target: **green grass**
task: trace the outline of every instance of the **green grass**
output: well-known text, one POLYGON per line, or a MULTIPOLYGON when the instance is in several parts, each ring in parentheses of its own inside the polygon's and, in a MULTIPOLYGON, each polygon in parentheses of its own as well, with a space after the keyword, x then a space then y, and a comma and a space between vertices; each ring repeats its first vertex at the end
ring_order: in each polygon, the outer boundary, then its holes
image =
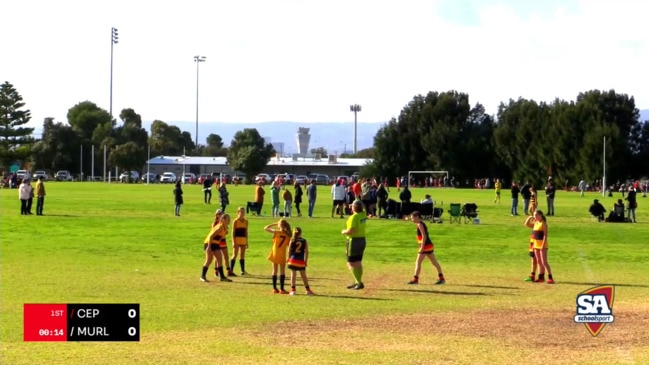
MULTIPOLYGON (((44 217, 20 216, 16 190, 0 189, 1 364, 190 364, 219 361, 235 363, 400 363, 582 363, 586 364, 649 363, 649 276, 646 269, 649 258, 649 216, 643 208, 649 199, 639 199, 638 224, 606 224, 593 222, 586 211, 595 194, 580 199, 579 194, 559 192, 556 201, 557 217, 549 217, 549 257, 557 285, 529 284, 522 281, 529 272, 527 242, 530 230, 522 226, 524 218, 509 216, 509 200, 504 192, 502 205, 493 204, 493 191, 413 189, 413 199, 420 200, 428 191, 438 203, 475 202, 479 207, 481 224, 428 224, 438 257, 447 277, 447 285, 434 287, 435 273, 430 264, 424 266, 419 287, 404 285, 411 278, 416 249, 414 224, 406 221, 372 219, 368 225, 364 291, 349 291, 344 287, 353 280, 345 265, 343 240, 340 233, 345 221, 330 217, 329 187, 320 188, 315 219, 289 218, 290 224, 301 227, 310 244, 309 278, 317 297, 270 295, 270 263, 266 260, 271 237, 261 229, 273 219, 250 217, 250 247, 245 264, 252 277, 234 278, 234 283, 201 283, 198 279, 203 260, 202 244, 217 205, 203 205, 201 188, 186 185, 181 217, 173 217, 172 185, 134 185, 48 182, 44 217), (141 303, 141 342, 135 343, 23 343, 23 303, 81 303, 141 303), (582 325, 572 323, 576 294, 597 284, 616 284, 615 323, 608 325, 596 339, 582 325)), ((253 186, 230 186, 229 214, 254 196, 253 186)), ((599 198, 609 210, 614 198, 599 198)), ((271 212, 268 201, 263 210, 271 212)))

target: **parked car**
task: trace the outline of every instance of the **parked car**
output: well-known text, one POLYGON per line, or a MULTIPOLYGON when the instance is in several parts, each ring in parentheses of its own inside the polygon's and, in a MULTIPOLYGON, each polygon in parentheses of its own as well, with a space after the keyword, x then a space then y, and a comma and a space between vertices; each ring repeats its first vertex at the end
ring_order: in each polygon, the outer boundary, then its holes
POLYGON ((61 170, 56 173, 55 178, 56 181, 73 181, 73 178, 69 171, 65 170, 61 170))
POLYGON ((255 178, 255 182, 263 181, 266 184, 270 183, 272 181, 272 177, 268 174, 264 173, 260 173, 262 174, 258 174, 255 178))
POLYGON ((138 181, 140 177, 138 172, 136 171, 124 171, 119 177, 119 181, 123 183, 128 182, 136 182, 138 181))
POLYGON ((284 184, 292 184, 295 178, 295 176, 294 174, 284 173, 280 173, 278 174, 274 174, 274 180, 278 182, 281 177, 283 185, 284 184))
POLYGON ((40 177, 42 177, 43 180, 48 180, 48 175, 45 171, 41 170, 34 172, 33 178, 36 180, 40 177))
POLYGON ((350 177, 346 176, 337 176, 335 180, 336 181, 343 181, 343 183, 345 186, 349 184, 351 181, 350 177))
POLYGON ((160 180, 160 182, 163 183, 175 183, 177 180, 177 178, 175 174, 171 172, 165 172, 161 175, 160 180))
POLYGON ((22 180, 27 177, 30 177, 30 175, 28 171, 26 170, 17 170, 16 173, 16 177, 20 180, 22 180))
POLYGON ((230 184, 232 181, 232 179, 230 175, 229 174, 215 173, 211 173, 212 177, 215 182, 220 184, 222 179, 226 184, 230 184))
POLYGON ((327 185, 331 183, 331 181, 327 174, 319 174, 315 173, 309 175, 309 180, 310 180, 314 179, 318 185, 327 185))
POLYGON ((195 174, 193 173, 184 173, 182 179, 182 183, 185 184, 193 184, 197 183, 197 179, 195 174))
POLYGON ((298 182, 303 185, 307 184, 309 182, 309 178, 305 175, 297 175, 296 180, 296 182, 298 182))
POLYGON ((156 175, 157 174, 151 173, 144 173, 141 178, 142 183, 153 183, 157 182, 156 175))
POLYGON ((212 176, 209 174, 201 174, 198 176, 197 183, 199 184, 203 184, 203 182, 208 178, 212 176))
POLYGON ((235 173, 233 177, 232 175, 232 183, 235 184, 240 184, 245 183, 245 174, 243 174, 235 173))

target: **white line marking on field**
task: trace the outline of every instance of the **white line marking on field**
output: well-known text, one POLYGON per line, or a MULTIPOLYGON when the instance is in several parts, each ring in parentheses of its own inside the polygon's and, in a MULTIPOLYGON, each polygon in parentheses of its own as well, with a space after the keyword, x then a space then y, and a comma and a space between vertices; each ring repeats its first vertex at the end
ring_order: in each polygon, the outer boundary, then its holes
POLYGON ((583 251, 581 248, 578 252, 578 255, 580 259, 584 272, 587 276, 587 280, 591 282, 597 282, 596 278, 593 272, 583 251))

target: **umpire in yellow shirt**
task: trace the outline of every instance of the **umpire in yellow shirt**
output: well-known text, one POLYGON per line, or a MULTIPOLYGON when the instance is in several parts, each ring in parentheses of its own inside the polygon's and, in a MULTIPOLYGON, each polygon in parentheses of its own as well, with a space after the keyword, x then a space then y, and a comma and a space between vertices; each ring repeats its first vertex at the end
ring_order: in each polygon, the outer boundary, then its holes
POLYGON ((43 182, 43 177, 42 175, 38 177, 38 180, 35 186, 35 195, 37 199, 36 214, 42 216, 43 214, 44 201, 46 193, 45 192, 45 186, 43 182))
POLYGON ((363 208, 363 203, 359 200, 354 200, 352 207, 353 213, 347 220, 346 228, 340 232, 346 236, 346 251, 348 266, 356 282, 346 288, 354 290, 364 289, 364 285, 362 279, 363 270, 362 263, 363 256, 366 245, 365 231, 367 219, 367 215, 363 208))

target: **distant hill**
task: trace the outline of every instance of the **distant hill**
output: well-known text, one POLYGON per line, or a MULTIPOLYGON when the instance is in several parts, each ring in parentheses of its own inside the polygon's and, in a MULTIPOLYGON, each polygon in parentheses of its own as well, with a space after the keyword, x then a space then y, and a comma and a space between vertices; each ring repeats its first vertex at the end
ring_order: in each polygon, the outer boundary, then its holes
POLYGON ((640 110, 640 121, 643 122, 649 120, 649 109, 644 109, 646 110, 640 110))
MULTIPOLYGON (((204 144, 207 136, 213 133, 221 136, 226 146, 230 145, 235 133, 246 128, 256 128, 262 137, 270 138, 271 143, 284 142, 284 154, 297 153, 296 135, 299 127, 310 128, 310 140, 309 149, 323 147, 330 153, 342 153, 345 148, 348 153, 353 152, 354 122, 344 123, 337 123, 333 122, 325 123, 274 122, 243 124, 227 123, 199 122, 199 143, 204 144)), ((374 137, 378 131, 384 124, 380 123, 362 123, 357 124, 358 150, 372 147, 374 137)), ((177 126, 182 131, 186 131, 194 135, 196 126, 195 122, 167 122, 167 124, 177 126)), ((143 122, 143 127, 150 131, 151 122, 143 122)))
MULTIPOLYGON (((354 128, 353 122, 345 123, 336 122, 314 123, 286 122, 269 122, 245 124, 202 122, 199 126, 199 143, 204 144, 207 136, 212 133, 220 135, 225 145, 229 146, 235 133, 246 128, 256 128, 263 137, 270 138, 271 143, 284 143, 284 153, 289 154, 298 152, 295 137, 299 127, 310 128, 311 138, 309 148, 325 147, 329 153, 341 153, 345 151, 350 154, 353 150, 354 128)), ((358 122, 358 151, 373 146, 374 136, 385 123, 364 123, 358 122)), ((178 126, 181 131, 186 131, 194 136, 195 130, 195 122, 167 122, 167 124, 178 126)), ((649 120, 649 109, 640 110, 640 121, 649 120)), ((143 121, 143 127, 150 131, 150 122, 143 121)))

